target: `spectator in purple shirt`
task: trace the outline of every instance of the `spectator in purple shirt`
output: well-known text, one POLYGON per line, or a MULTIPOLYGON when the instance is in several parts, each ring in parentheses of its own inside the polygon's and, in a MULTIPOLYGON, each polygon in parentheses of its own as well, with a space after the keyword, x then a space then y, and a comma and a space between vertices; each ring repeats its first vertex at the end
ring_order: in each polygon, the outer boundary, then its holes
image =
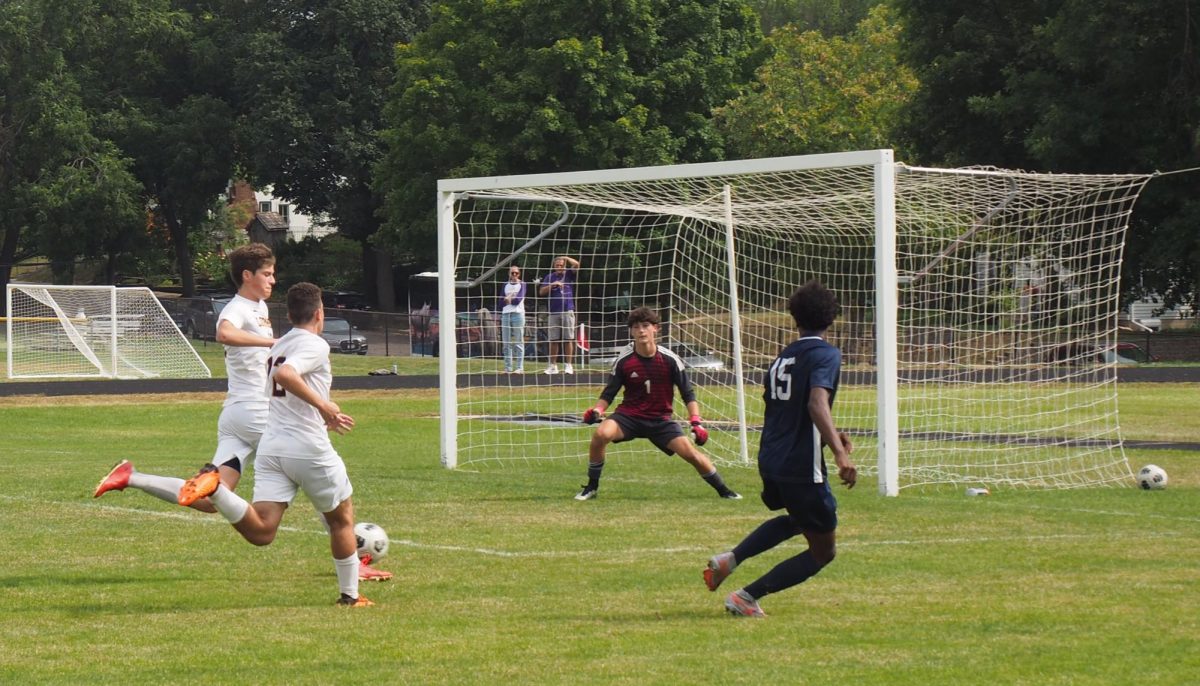
POLYGON ((544 373, 553 375, 560 372, 556 361, 561 358, 564 363, 563 374, 573 374, 574 343, 576 323, 575 318, 574 285, 580 264, 578 260, 565 256, 554 257, 551 271, 542 281, 539 290, 540 295, 549 297, 549 311, 547 336, 549 343, 549 365, 544 373))

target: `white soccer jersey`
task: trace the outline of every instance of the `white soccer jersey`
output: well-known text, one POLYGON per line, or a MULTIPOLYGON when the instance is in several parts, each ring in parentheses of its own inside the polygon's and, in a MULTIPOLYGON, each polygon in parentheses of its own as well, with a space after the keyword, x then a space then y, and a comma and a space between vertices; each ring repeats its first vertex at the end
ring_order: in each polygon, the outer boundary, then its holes
MULTIPOLYGON (((240 402, 262 402, 266 400, 264 389, 266 385, 268 348, 260 346, 227 346, 225 348, 225 362, 228 380, 225 406, 240 402)), ((236 295, 222 310, 219 316, 217 326, 223 321, 229 321, 237 328, 252 334, 268 338, 274 337, 267 304, 263 300, 255 301, 236 295)))
POLYGON ((316 457, 333 452, 325 423, 317 409, 286 391, 274 382, 275 372, 283 365, 288 365, 300 374, 305 384, 324 399, 328 399, 332 380, 331 366, 329 358, 329 345, 322 337, 301 328, 294 328, 277 341, 269 352, 270 373, 268 378, 270 403, 267 425, 258 448, 258 454, 293 457, 316 457))

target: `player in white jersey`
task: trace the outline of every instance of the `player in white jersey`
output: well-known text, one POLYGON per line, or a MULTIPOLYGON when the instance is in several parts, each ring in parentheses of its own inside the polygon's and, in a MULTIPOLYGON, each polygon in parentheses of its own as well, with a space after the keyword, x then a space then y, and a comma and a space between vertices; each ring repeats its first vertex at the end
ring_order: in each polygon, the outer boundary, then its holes
POLYGON ((209 463, 180 489, 179 503, 184 506, 207 497, 219 513, 248 541, 256 545, 268 545, 274 540, 284 514, 297 493, 302 490, 326 521, 340 592, 338 606, 362 607, 374 604, 358 593, 359 578, 351 484, 343 460, 333 448, 327 432, 347 433, 355 421, 328 398, 332 379, 328 344, 320 335, 325 322, 320 289, 311 283, 299 283, 289 288, 287 296, 288 317, 294 327, 270 349, 267 360, 270 410, 258 452, 252 505, 223 485, 217 467, 209 463))
MULTIPOLYGON (((230 272, 239 292, 220 312, 215 338, 225 346, 225 361, 227 373, 227 394, 218 422, 217 446, 211 462, 217 466, 222 481, 230 490, 236 487, 251 455, 255 451, 266 423, 268 401, 265 393, 267 353, 275 341, 266 301, 270 297, 275 281, 275 258, 269 247, 257 243, 241 247, 230 253, 230 272)), ((133 487, 173 504, 177 502, 183 479, 137 472, 129 460, 123 460, 115 466, 94 491, 95 498, 109 491, 133 487)), ((199 500, 191 506, 197 510, 215 512, 208 500, 199 500)))
MULTIPOLYGON (((227 393, 218 422, 217 446, 211 461, 217 467, 222 483, 231 490, 236 489, 243 471, 248 466, 266 426, 269 407, 267 391, 267 360, 269 349, 276 342, 266 301, 271 295, 275 281, 275 258, 270 248, 259 242, 236 248, 229 256, 231 276, 238 288, 237 294, 220 312, 215 337, 225 348, 225 362, 227 373, 227 393)), ((184 479, 137 472, 130 460, 123 460, 114 467, 95 489, 94 498, 110 491, 133 487, 173 504, 177 503, 184 479)), ((367 560, 362 563, 359 573, 361 579, 383 581, 391 579, 392 573, 372 568, 367 560)), ((210 514, 216 511, 207 499, 199 499, 190 507, 210 514)))

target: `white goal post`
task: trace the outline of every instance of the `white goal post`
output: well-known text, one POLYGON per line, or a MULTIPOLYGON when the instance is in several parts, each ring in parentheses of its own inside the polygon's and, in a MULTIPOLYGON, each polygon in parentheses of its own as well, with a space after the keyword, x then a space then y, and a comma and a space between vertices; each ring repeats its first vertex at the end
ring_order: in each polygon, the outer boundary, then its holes
MULTIPOLYGON (((1115 354, 1119 269, 1129 214, 1149 176, 1038 174, 987 168, 944 170, 898 165, 889 149, 820 155, 588 172, 442 180, 438 185, 441 457, 444 466, 585 457, 591 431, 578 420, 603 387, 614 351, 629 340, 623 317, 632 306, 654 306, 664 319, 659 341, 685 358, 711 434, 705 451, 719 464, 752 466, 762 414, 762 375, 775 354, 797 335, 785 304, 790 293, 805 280, 819 279, 837 293, 844 310, 828 336, 843 352, 842 384, 834 411, 838 425, 854 435, 858 465, 877 474, 880 493, 896 496, 902 488, 943 484, 1064 488, 1132 482, 1117 423, 1115 354), (575 375, 546 375, 545 302, 535 287, 560 254, 577 259, 575 375), (523 374, 505 374, 497 301, 510 265, 520 267, 528 287, 523 374)), ((611 454, 655 452, 646 441, 611 448, 611 454)))
POLYGON ((73 286, 9 283, 6 289, 6 348, 7 374, 10 379, 52 378, 211 378, 211 373, 152 292, 146 287, 73 286))

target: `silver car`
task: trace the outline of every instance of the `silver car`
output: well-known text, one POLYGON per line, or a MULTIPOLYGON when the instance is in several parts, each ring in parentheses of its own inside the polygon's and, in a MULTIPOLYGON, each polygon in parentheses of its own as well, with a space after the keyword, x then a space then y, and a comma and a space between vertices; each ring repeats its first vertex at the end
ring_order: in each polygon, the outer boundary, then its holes
POLYGON ((326 317, 322 336, 330 346, 331 353, 337 353, 366 355, 368 350, 368 344, 365 336, 357 332, 346 319, 338 318, 330 318, 326 317))

